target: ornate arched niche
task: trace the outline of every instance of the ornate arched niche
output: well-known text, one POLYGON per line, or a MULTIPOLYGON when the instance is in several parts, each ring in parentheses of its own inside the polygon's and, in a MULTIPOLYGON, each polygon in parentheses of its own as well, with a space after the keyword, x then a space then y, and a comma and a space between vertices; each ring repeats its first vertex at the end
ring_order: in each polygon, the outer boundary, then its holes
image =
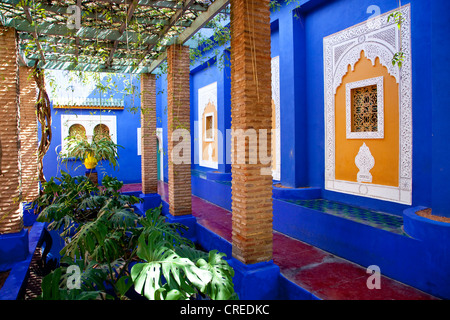
POLYGON ((324 38, 325 146, 325 189, 334 191, 407 204, 411 204, 412 196, 412 121, 411 78, 410 25, 410 5, 400 8, 404 21, 400 30, 394 20, 388 21, 391 12, 378 16, 376 22, 370 20, 324 38), (404 61, 401 68, 392 63, 393 55, 400 51, 404 51, 404 61))
POLYGON ((218 140, 219 142, 217 103, 217 81, 211 84, 201 88, 198 91, 198 118, 199 140, 198 138, 199 162, 200 166, 218 169, 218 140))

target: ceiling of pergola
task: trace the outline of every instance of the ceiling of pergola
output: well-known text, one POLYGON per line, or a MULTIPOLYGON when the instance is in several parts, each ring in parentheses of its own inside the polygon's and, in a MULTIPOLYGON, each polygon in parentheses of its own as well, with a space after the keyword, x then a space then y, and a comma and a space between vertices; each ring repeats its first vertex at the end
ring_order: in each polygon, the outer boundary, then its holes
POLYGON ((95 1, 73 0, 69 1, 49 0, 0 0, 0 16, 2 25, 15 28, 19 36, 19 48, 23 63, 34 67, 37 61, 40 68, 47 69, 131 73, 151 73, 166 59, 166 46, 176 43, 184 44, 197 32, 204 27, 219 13, 226 13, 229 0, 166 0, 162 1, 142 0, 105 0, 95 1), (79 30, 68 24, 70 17, 74 17, 75 12, 67 9, 76 4, 81 10, 81 21, 79 30))

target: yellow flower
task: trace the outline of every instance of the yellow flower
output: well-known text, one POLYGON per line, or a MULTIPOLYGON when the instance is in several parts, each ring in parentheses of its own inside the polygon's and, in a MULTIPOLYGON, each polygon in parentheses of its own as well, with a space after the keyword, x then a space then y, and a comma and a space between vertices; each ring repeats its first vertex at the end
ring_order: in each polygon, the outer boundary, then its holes
POLYGON ((89 154, 86 158, 84 162, 86 168, 89 169, 94 169, 96 167, 97 163, 97 161, 95 157, 94 158, 92 154, 89 154))

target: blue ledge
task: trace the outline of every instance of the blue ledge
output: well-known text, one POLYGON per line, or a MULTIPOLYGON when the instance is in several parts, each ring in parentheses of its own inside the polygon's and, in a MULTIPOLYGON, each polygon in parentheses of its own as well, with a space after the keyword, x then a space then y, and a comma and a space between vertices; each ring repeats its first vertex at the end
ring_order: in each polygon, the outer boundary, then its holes
POLYGON ((182 235, 187 238, 194 242, 194 243, 197 242, 196 231, 197 222, 196 218, 192 215, 178 216, 174 216, 169 213, 167 213, 163 215, 165 215, 167 222, 172 223, 177 223, 183 225, 187 227, 187 229, 182 235))
POLYGON ((22 229, 20 232, 9 234, 0 234, 0 270, 5 269, 1 266, 4 264, 8 264, 18 262, 23 260, 27 257, 28 253, 28 232, 26 229, 22 229))
POLYGON ((22 261, 13 264, 9 275, 0 291, 0 300, 16 300, 20 298, 23 293, 29 273, 29 269, 33 255, 36 249, 36 248, 42 237, 45 226, 44 223, 35 223, 31 229, 28 236, 29 242, 29 249, 28 256, 22 261))
MULTIPOLYGON (((441 235, 433 239, 433 229, 437 224, 429 225, 429 231, 425 232, 423 227, 415 227, 413 235, 409 234, 399 234, 309 208, 285 201, 274 199, 273 203, 274 215, 274 229, 294 238, 305 242, 365 267, 372 265, 378 265, 384 275, 419 289, 432 295, 445 299, 450 299, 450 257, 449 246, 441 243, 449 240, 441 235), (428 234, 429 241, 415 238, 419 231, 428 234)), ((411 223, 405 218, 405 231, 412 231, 411 223)), ((416 222, 423 219, 414 218, 416 222)), ((406 216, 411 212, 406 211, 406 216)))
MULTIPOLYGON (((235 276, 233 280, 235 286, 235 290, 241 300, 259 300, 263 299, 276 300, 320 300, 316 296, 284 277, 279 271, 279 267, 271 262, 257 264, 246 266, 232 257, 232 244, 226 240, 200 224, 196 222, 195 229, 195 242, 207 251, 216 250, 225 254, 224 259, 235 269, 235 276), (264 285, 262 289, 255 286, 259 283, 264 285)), ((169 205, 163 200, 163 208, 169 205)))
POLYGON ((152 194, 144 194, 140 193, 138 197, 144 201, 135 205, 139 210, 140 212, 145 213, 147 210, 159 207, 161 204, 161 197, 158 193, 152 194))

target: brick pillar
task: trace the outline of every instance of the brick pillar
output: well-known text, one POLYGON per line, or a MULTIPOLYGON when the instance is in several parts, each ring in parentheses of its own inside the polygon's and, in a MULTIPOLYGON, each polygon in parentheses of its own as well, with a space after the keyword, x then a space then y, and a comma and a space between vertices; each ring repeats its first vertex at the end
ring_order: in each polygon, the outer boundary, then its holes
POLYGON ((272 257, 273 236, 272 231, 272 182, 270 153, 271 147, 271 119, 272 115, 271 102, 271 41, 269 0, 231 0, 231 79, 232 147, 232 231, 233 257, 243 263, 248 264, 270 261, 272 257), (235 143, 244 137, 238 133, 240 129, 249 134, 256 132, 259 139, 251 141, 235 143), (267 130, 265 155, 260 154, 260 129, 267 130), (266 157, 263 162, 261 156, 266 157))
POLYGON ((167 79, 168 101, 168 141, 169 163, 168 174, 169 172, 169 204, 170 214, 174 216, 192 215, 191 204, 192 199, 191 186, 191 173, 190 126, 190 64, 189 47, 178 45, 173 45, 168 48, 167 53, 168 70, 167 79), (180 146, 186 146, 181 149, 180 146))
POLYGON ((141 155, 142 177, 142 194, 152 194, 158 192, 157 167, 157 148, 156 125, 156 84, 155 75, 149 74, 142 74, 141 79, 141 155))
POLYGON ((16 32, 13 28, 2 28, 0 30, 0 133, 0 233, 15 233, 20 232, 23 228, 23 218, 20 204, 21 196, 19 147, 20 149, 19 134, 19 93, 16 32))
POLYGON ((38 196, 39 190, 38 161, 38 129, 35 103, 36 105, 37 92, 36 83, 32 76, 33 68, 20 66, 19 69, 20 108, 20 138, 21 144, 20 149, 21 167, 22 179, 21 177, 22 187, 22 191, 23 201, 31 202, 38 196))

